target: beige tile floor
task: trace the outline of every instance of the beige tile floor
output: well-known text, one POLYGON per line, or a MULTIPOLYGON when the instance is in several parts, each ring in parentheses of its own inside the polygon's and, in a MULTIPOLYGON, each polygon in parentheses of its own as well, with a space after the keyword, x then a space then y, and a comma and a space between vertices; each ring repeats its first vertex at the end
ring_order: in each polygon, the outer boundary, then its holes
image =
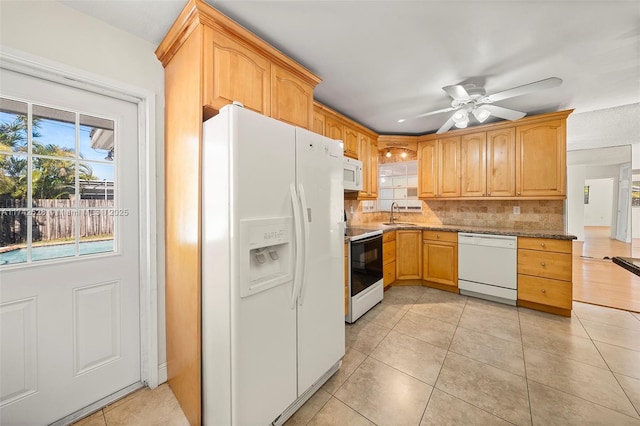
MULTIPOLYGON (((565 318, 420 287, 393 287, 385 293, 384 301, 352 325, 346 325, 346 354, 341 369, 288 421, 287 425, 503 425, 640 425, 640 314, 574 302, 573 318, 565 318)), ((181 425, 187 423, 169 388, 164 384, 155 390, 141 390, 81 421, 81 425, 181 425)))

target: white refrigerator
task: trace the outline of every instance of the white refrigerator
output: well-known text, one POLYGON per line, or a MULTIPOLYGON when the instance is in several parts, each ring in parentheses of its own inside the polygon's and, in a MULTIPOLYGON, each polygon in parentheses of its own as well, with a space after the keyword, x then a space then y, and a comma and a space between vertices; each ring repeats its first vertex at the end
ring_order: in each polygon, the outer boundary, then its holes
POLYGON ((345 351, 344 326, 344 245, 342 148, 339 142, 265 116, 236 105, 229 105, 203 124, 202 199, 202 318, 203 422, 207 425, 251 425, 282 424, 338 369, 345 351))

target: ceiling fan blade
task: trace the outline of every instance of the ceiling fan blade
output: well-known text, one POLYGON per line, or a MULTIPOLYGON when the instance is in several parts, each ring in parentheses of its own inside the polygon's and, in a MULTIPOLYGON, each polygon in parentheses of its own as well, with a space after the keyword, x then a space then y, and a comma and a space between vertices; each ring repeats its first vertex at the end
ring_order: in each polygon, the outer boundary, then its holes
POLYGON ((530 93, 534 91, 557 87, 562 83, 562 79, 555 77, 545 79, 509 89, 489 95, 484 100, 490 102, 495 102, 510 98, 519 96, 530 93))
POLYGON ((442 88, 449 96, 455 100, 469 100, 470 96, 466 90, 462 85, 453 85, 451 86, 446 86, 442 88))
POLYGON ((493 105, 486 105, 486 104, 481 107, 489 111, 492 115, 497 117, 502 118, 509 120, 516 120, 525 117, 526 113, 493 105))
POLYGON ((405 122, 405 121, 419 118, 431 115, 452 111, 458 108, 450 107, 448 108, 432 111, 418 115, 408 119, 401 119, 397 121, 400 123, 405 122))
POLYGON ((453 116, 451 116, 438 130, 436 133, 439 134, 443 133, 447 131, 454 125, 453 116))
POLYGON ((449 107, 447 108, 446 108, 417 115, 415 118, 418 118, 427 116, 441 113, 448 112, 458 109, 459 108, 449 107))

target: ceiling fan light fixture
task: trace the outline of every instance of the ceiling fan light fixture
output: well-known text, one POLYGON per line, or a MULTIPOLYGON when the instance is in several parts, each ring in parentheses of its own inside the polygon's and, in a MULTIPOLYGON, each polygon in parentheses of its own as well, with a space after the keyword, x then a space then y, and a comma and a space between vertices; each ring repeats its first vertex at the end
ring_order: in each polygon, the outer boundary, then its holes
POLYGON ((457 125, 464 122, 468 122, 468 111, 464 109, 462 109, 455 112, 452 117, 453 122, 457 125))
POLYGON ((466 121, 460 121, 462 122, 455 123, 455 127, 460 128, 466 128, 468 124, 468 120, 464 120, 466 121))
POLYGON ((479 123, 483 123, 491 114, 491 112, 486 109, 482 108, 477 108, 472 111, 472 112, 474 116, 477 120, 479 123))

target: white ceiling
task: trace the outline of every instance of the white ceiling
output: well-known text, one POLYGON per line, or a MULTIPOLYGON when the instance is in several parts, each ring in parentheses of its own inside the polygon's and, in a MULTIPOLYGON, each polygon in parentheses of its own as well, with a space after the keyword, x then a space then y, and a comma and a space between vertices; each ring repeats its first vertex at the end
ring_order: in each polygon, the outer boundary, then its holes
MULTIPOLYGON (((399 123, 399 119, 450 106, 450 98, 441 90, 443 86, 471 82, 484 86, 489 94, 554 76, 565 80, 560 87, 502 101, 496 104, 532 114, 574 108, 574 114, 640 102, 640 0, 625 1, 533 0, 490 1, 486 0, 408 1, 327 0, 251 1, 208 0, 212 5, 321 77, 323 81, 315 90, 315 98, 380 133, 417 134, 435 132, 449 116, 445 113, 399 123)), ((61 2, 158 45, 184 5, 185 1, 133 1, 70 0, 61 2)))

